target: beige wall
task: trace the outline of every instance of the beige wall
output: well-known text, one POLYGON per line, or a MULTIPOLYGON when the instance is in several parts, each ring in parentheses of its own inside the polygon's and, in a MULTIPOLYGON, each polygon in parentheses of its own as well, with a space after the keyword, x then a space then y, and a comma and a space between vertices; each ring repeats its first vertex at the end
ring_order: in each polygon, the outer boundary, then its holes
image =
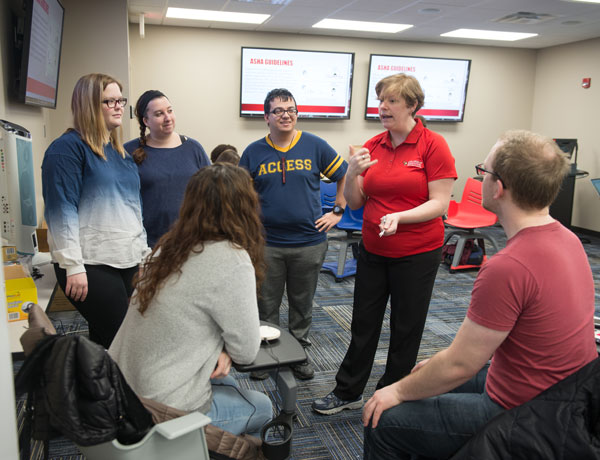
MULTIPOLYGON (((348 145, 361 143, 382 130, 379 122, 364 121, 369 59, 371 53, 472 59, 464 123, 431 123, 428 127, 443 134, 456 158, 459 180, 455 186, 455 197, 460 198, 466 177, 474 176, 474 164, 482 161, 499 134, 506 129, 515 128, 530 129, 536 57, 536 52, 532 50, 402 42, 396 41, 282 34, 274 34, 177 27, 146 26, 145 39, 140 38, 137 25, 131 24, 130 35, 132 104, 142 92, 148 89, 160 89, 168 95, 176 110, 178 131, 199 140, 208 152, 218 143, 230 143, 242 149, 252 141, 266 135, 265 120, 239 118, 240 62, 241 46, 247 46, 356 52, 350 120, 301 120, 297 126, 325 138, 337 151, 346 156, 348 145)), ((138 126, 133 119, 131 133, 137 136, 138 126)))
MULTIPOLYGON (((65 8, 65 21, 61 61, 58 104, 56 110, 51 114, 52 128, 51 135, 52 139, 61 135, 71 124, 72 120, 70 106, 72 91, 78 79, 83 75, 96 72, 108 74, 120 80, 124 87, 123 92, 126 96, 129 92, 129 59, 127 1, 119 0, 60 0, 65 8)), ((124 137, 130 138, 129 124, 124 122, 124 137)))
POLYGON ((589 172, 589 177, 576 180, 572 225, 595 231, 600 231, 600 199, 589 179, 600 176, 600 38, 541 50, 537 54, 536 73, 534 89, 533 121, 532 130, 543 132, 555 138, 577 138, 579 147, 578 160, 578 168, 589 172), (581 87, 583 77, 592 77, 592 85, 588 90, 581 87))

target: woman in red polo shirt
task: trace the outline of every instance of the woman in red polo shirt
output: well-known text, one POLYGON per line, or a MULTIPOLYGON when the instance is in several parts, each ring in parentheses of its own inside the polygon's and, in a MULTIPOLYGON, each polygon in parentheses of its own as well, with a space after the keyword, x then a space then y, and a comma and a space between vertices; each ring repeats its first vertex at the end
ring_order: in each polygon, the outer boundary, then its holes
POLYGON ((329 415, 345 409, 357 409, 363 406, 362 394, 371 372, 388 298, 391 304, 390 339, 385 373, 378 382, 377 389, 393 383, 409 373, 415 364, 434 283, 440 261, 444 235, 443 216, 447 209, 454 181, 457 177, 454 159, 443 137, 425 128, 415 115, 423 106, 424 94, 416 78, 401 73, 383 78, 376 86, 380 119, 386 131, 367 141, 361 149, 351 149, 344 194, 352 210, 364 206, 362 236, 357 266, 350 345, 336 377, 336 388, 325 397, 313 402, 313 410, 329 415))

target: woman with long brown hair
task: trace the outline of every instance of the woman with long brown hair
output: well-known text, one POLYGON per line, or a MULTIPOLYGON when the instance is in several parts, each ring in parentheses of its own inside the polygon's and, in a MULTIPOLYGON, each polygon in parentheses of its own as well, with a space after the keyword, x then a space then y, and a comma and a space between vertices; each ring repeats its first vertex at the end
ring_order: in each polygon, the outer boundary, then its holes
POLYGON ((130 155, 125 152, 121 140, 121 124, 127 99, 122 96, 122 84, 107 74, 89 74, 80 78, 75 86, 72 97, 73 126, 48 147, 42 165, 42 180, 46 222, 49 230, 49 242, 57 280, 71 302, 88 322, 90 339, 108 348, 126 313, 132 291, 132 280, 142 259, 149 251, 142 221, 140 197, 140 183, 136 166, 130 155))
POLYGON ((199 410, 209 416, 214 424, 230 432, 256 434, 272 415, 271 401, 265 394, 239 388, 232 377, 228 375, 232 360, 238 363, 251 363, 257 355, 260 344, 259 322, 256 296, 257 286, 264 274, 263 250, 264 246, 263 228, 259 216, 259 202, 249 174, 243 169, 223 163, 201 169, 191 178, 187 186, 179 216, 172 229, 159 240, 136 282, 136 290, 125 319, 109 351, 121 369, 127 380, 137 394, 185 411, 199 410))

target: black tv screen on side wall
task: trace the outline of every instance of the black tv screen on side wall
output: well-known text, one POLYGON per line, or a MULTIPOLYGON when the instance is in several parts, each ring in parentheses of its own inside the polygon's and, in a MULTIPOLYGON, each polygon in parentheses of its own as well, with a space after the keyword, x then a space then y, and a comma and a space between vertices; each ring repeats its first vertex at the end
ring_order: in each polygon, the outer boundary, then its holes
POLYGON ((26 104, 52 108, 56 108, 64 16, 64 9, 59 0, 25 0, 25 15, 23 27, 23 37, 19 71, 17 92, 20 101, 26 104))
POLYGON ((349 119, 350 110, 354 53, 241 47, 241 58, 240 117, 263 117, 264 112, 263 105, 267 93, 274 88, 286 88, 295 96, 300 118, 349 119))
POLYGON ((425 103, 423 107, 418 113, 428 121, 459 122, 463 121, 471 60, 404 56, 377 55, 371 54, 370 60, 367 99, 365 119, 379 119, 378 108, 379 103, 375 90, 376 83, 388 75, 403 73, 413 76, 418 80, 425 94, 425 103))

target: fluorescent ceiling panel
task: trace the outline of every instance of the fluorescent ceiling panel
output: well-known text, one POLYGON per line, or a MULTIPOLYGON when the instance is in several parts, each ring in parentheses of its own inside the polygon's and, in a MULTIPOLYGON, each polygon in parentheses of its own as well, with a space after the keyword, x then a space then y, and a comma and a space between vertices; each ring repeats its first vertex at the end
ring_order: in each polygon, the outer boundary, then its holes
POLYGON ((208 21, 229 22, 240 23, 261 24, 271 15, 266 14, 243 13, 208 10, 204 10, 183 8, 177 8, 169 7, 167 11, 166 17, 169 18, 186 19, 208 21))
POLYGON ((470 29, 458 29, 453 31, 439 35, 443 37, 463 38, 487 40, 514 41, 520 40, 537 36, 539 34, 531 33, 525 33, 511 32, 470 29))
POLYGON ((361 31, 370 32, 395 33, 413 27, 412 25, 374 22, 328 19, 323 19, 311 27, 316 28, 361 31))

